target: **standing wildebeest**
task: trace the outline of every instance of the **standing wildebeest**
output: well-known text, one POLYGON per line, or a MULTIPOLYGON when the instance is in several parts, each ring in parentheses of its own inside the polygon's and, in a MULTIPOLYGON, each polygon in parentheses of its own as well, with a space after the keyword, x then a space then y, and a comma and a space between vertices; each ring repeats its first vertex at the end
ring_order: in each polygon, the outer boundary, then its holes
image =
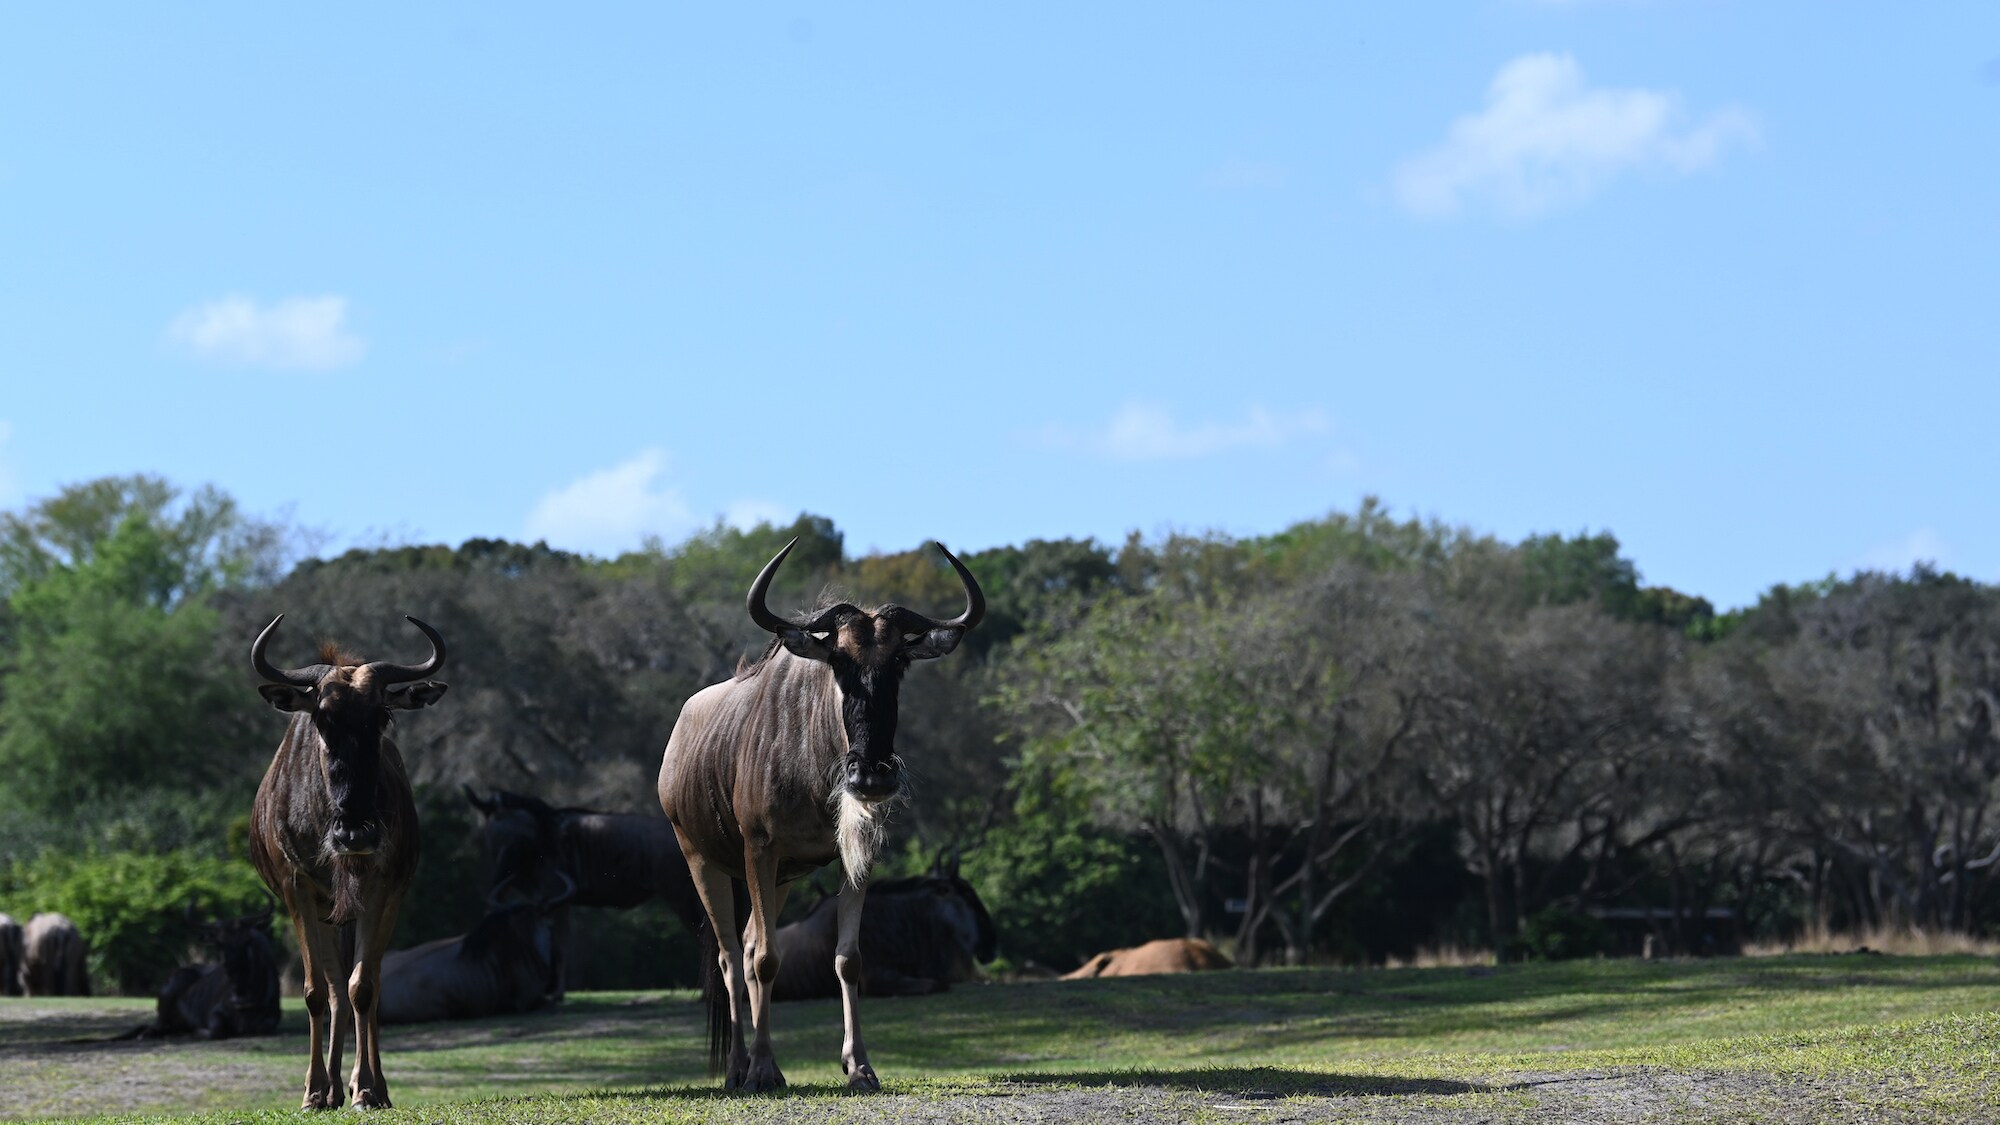
POLYGON ((566 905, 553 908, 550 918, 550 999, 560 1001, 563 995, 570 906, 596 906, 629 909, 656 898, 663 899, 692 935, 701 932, 703 910, 671 825, 664 818, 572 808, 554 808, 538 798, 497 790, 487 799, 465 785, 466 799, 483 815, 482 848, 489 874, 489 896, 507 887, 530 898, 548 893, 564 878, 574 886, 566 905))
MULTIPOLYGON (((997 952, 994 925, 977 892, 954 871, 871 883, 859 940, 864 970, 861 991, 870 996, 919 995, 947 990, 951 983, 971 978, 975 963, 991 962, 997 952)), ((840 983, 832 968, 837 944, 837 900, 821 899, 802 919, 778 928, 775 939, 782 964, 773 991, 773 1000, 828 998, 839 994, 840 983)))
POLYGON ((22 995, 21 973, 24 949, 22 926, 7 915, 0 912, 0 995, 15 996, 22 995))
POLYGON ((745 599, 753 622, 776 636, 762 658, 739 669, 733 679, 700 690, 685 703, 665 751, 657 788, 663 809, 674 826, 718 941, 719 987, 711 988, 711 1066, 727 1051, 725 1088, 760 1092, 786 1083, 772 1055, 768 1008, 782 962, 773 932, 789 884, 839 856, 849 881, 838 898, 838 936, 834 967, 841 984, 844 1014, 843 1068, 853 1089, 880 1089, 859 1032, 856 1001, 861 980, 859 935, 867 872, 883 838, 888 807, 906 791, 901 762, 894 751, 899 686, 910 661, 949 654, 984 614, 984 598, 970 572, 940 545, 967 593, 967 607, 956 619, 938 621, 893 604, 869 611, 841 602, 788 621, 766 607, 768 586, 796 539, 764 566, 745 599), (733 884, 748 882, 748 933, 739 924, 733 884), (745 1044, 745 1023, 754 1030, 754 1044, 745 1044))
POLYGON ((548 901, 490 901, 490 910, 469 933, 386 954, 382 967, 383 988, 379 1014, 383 1023, 406 1023, 475 1018, 539 1009, 548 1002, 547 987, 550 971, 550 912, 560 910, 577 889, 561 872, 557 876, 567 887, 548 901))
POLYGON ((350 1093, 357 1108, 389 1107, 390 1100, 380 1061, 377 1021, 381 960, 419 856, 419 833, 411 788, 400 753, 387 733, 395 710, 428 707, 444 695, 446 685, 425 679, 445 663, 445 643, 435 630, 414 618, 406 618, 428 638, 433 654, 421 665, 361 661, 330 644, 321 647, 319 664, 287 670, 269 664, 264 649, 284 618, 280 615, 254 640, 251 663, 266 682, 258 689, 271 705, 294 716, 257 793, 251 819, 250 856, 266 884, 284 900, 296 926, 304 965, 311 1057, 303 1106, 315 1109, 336 1108, 344 1102, 337 1080, 350 1005, 357 1038, 350 1093))
POLYGON ((87 947, 75 924, 65 915, 58 913, 36 913, 23 930, 23 951, 20 977, 23 993, 28 996, 89 995, 86 963, 87 947))
POLYGON ((209 1040, 275 1034, 280 1021, 279 970, 271 932, 273 910, 268 906, 259 914, 206 923, 197 929, 203 941, 218 948, 222 961, 188 966, 177 969, 160 992, 155 1022, 129 1035, 145 1038, 191 1033, 209 1040))

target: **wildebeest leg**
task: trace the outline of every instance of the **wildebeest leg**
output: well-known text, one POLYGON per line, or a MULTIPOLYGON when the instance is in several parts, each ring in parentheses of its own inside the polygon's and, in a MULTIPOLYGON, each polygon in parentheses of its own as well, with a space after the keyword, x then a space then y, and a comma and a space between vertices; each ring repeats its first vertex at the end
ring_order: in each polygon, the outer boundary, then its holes
POLYGON ((783 1088, 787 1084, 773 1056, 769 1024, 771 995, 782 962, 775 940, 776 920, 787 890, 777 884, 777 854, 752 846, 746 847, 746 872, 751 904, 751 914, 746 940, 751 981, 749 992, 754 1038, 750 1048, 750 1067, 743 1087, 751 1093, 783 1088))
POLYGON ((338 1073, 345 1022, 346 999, 339 985, 339 927, 320 921, 322 905, 307 895, 286 896, 294 920, 305 972, 304 991, 309 1023, 311 1061, 302 1109, 332 1109, 343 1105, 344 1097, 339 1085, 328 1076, 338 1073), (327 1050, 330 1044, 330 1066, 327 1050))
POLYGON ((863 964, 859 941, 862 912, 866 894, 866 882, 858 886, 851 883, 842 887, 837 899, 837 943, 834 966, 840 985, 843 1008, 844 1030, 841 1061, 851 1089, 867 1091, 880 1090, 879 1080, 869 1063, 858 1020, 858 995, 863 976, 863 964))
MULTIPOLYGON (((570 931, 570 909, 565 905, 550 914, 550 981, 545 993, 552 1002, 562 1002, 566 993, 566 948, 570 931)), ((688 932, 695 933, 691 926, 688 932)))
POLYGON ((718 958, 729 1003, 731 1018, 729 1057, 725 1072, 725 1090, 734 1090, 743 1084, 748 1072, 748 1054, 744 1033, 749 1013, 749 1001, 745 981, 742 933, 737 921, 732 879, 726 872, 709 864, 683 839, 682 844, 693 882, 700 896, 718 945, 718 958))
POLYGON ((354 961, 347 986, 354 1013, 356 1032, 356 1061, 350 1088, 355 1108, 391 1108, 391 1102, 380 1059, 378 1010, 380 998, 381 961, 394 928, 397 912, 395 905, 388 905, 378 911, 366 911, 355 924, 356 941, 354 961))

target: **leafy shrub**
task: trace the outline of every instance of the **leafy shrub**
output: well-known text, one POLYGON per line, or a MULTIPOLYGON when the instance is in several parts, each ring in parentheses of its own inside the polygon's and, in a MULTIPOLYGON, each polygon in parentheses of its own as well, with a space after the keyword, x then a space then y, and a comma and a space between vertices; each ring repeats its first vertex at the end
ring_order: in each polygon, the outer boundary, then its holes
POLYGON ((1524 924, 1521 934, 1507 945, 1508 960, 1568 960, 1603 955, 1610 949, 1609 934, 1602 920, 1552 906, 1530 916, 1524 924))
POLYGON ((61 912, 74 921, 90 948, 90 970, 96 989, 112 982, 121 993, 141 995, 156 991, 173 969, 184 962, 193 935, 184 914, 191 903, 199 918, 248 913, 268 901, 261 881, 248 863, 190 849, 162 853, 112 852, 77 856, 50 851, 0 872, 0 897, 19 918, 41 911, 61 912))

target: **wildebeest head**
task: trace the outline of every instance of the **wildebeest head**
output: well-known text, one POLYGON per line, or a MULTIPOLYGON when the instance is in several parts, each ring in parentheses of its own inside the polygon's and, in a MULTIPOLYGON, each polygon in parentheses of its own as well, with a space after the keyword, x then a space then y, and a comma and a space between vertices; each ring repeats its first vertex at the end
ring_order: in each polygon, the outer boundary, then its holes
POLYGON ((563 871, 558 810, 537 798, 497 789, 484 798, 468 784, 461 788, 470 805, 485 819, 480 836, 483 862, 488 875, 488 887, 494 891, 509 884, 515 893, 532 898, 557 885, 563 871))
POLYGON ((797 540, 792 540, 763 568, 747 595, 747 606, 754 623, 772 634, 793 655, 829 665, 841 694, 842 719, 849 744, 840 779, 846 791, 863 800, 880 800, 901 791, 901 763, 895 754, 898 689, 910 662, 948 655, 984 615, 983 593, 966 567, 940 544, 936 545, 959 577, 967 597, 966 609, 954 619, 939 621, 893 603, 868 611, 844 602, 789 619, 773 613, 765 603, 770 582, 797 540))
POLYGON ((259 634, 250 651, 254 668, 267 681, 258 688, 269 704, 282 711, 307 714, 316 732, 321 770, 333 818, 324 844, 336 857, 372 854, 382 836, 377 804, 382 736, 397 709, 422 709, 443 696, 447 685, 426 679, 443 665, 447 649, 437 631, 413 617, 405 617, 428 638, 433 651, 429 659, 415 666, 384 661, 360 662, 330 645, 322 647, 320 663, 296 669, 277 668, 267 661, 264 649, 284 618, 280 614, 259 634))
MULTIPOLYGON (((276 966, 271 925, 275 908, 268 904, 261 912, 230 919, 219 919, 199 925, 197 931, 200 939, 218 950, 224 971, 231 983, 233 995, 245 999, 257 998, 268 987, 276 987, 276 966)), ((193 915, 191 905, 188 918, 192 921, 193 915)))

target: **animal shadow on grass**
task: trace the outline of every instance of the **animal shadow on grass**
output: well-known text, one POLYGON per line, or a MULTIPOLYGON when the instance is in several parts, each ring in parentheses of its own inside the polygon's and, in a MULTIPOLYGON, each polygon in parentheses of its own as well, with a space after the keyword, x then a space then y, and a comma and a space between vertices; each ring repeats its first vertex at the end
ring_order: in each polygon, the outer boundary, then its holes
POLYGON ((1140 1069, 1092 1072, 1017 1073, 999 1076, 999 1081, 1028 1085, 1073 1084, 1108 1087, 1149 1087, 1230 1095, 1246 1099, 1310 1096, 1327 1097, 1445 1095, 1492 1092, 1490 1086, 1453 1080, 1336 1074, 1279 1067, 1197 1067, 1177 1069, 1140 1069))

